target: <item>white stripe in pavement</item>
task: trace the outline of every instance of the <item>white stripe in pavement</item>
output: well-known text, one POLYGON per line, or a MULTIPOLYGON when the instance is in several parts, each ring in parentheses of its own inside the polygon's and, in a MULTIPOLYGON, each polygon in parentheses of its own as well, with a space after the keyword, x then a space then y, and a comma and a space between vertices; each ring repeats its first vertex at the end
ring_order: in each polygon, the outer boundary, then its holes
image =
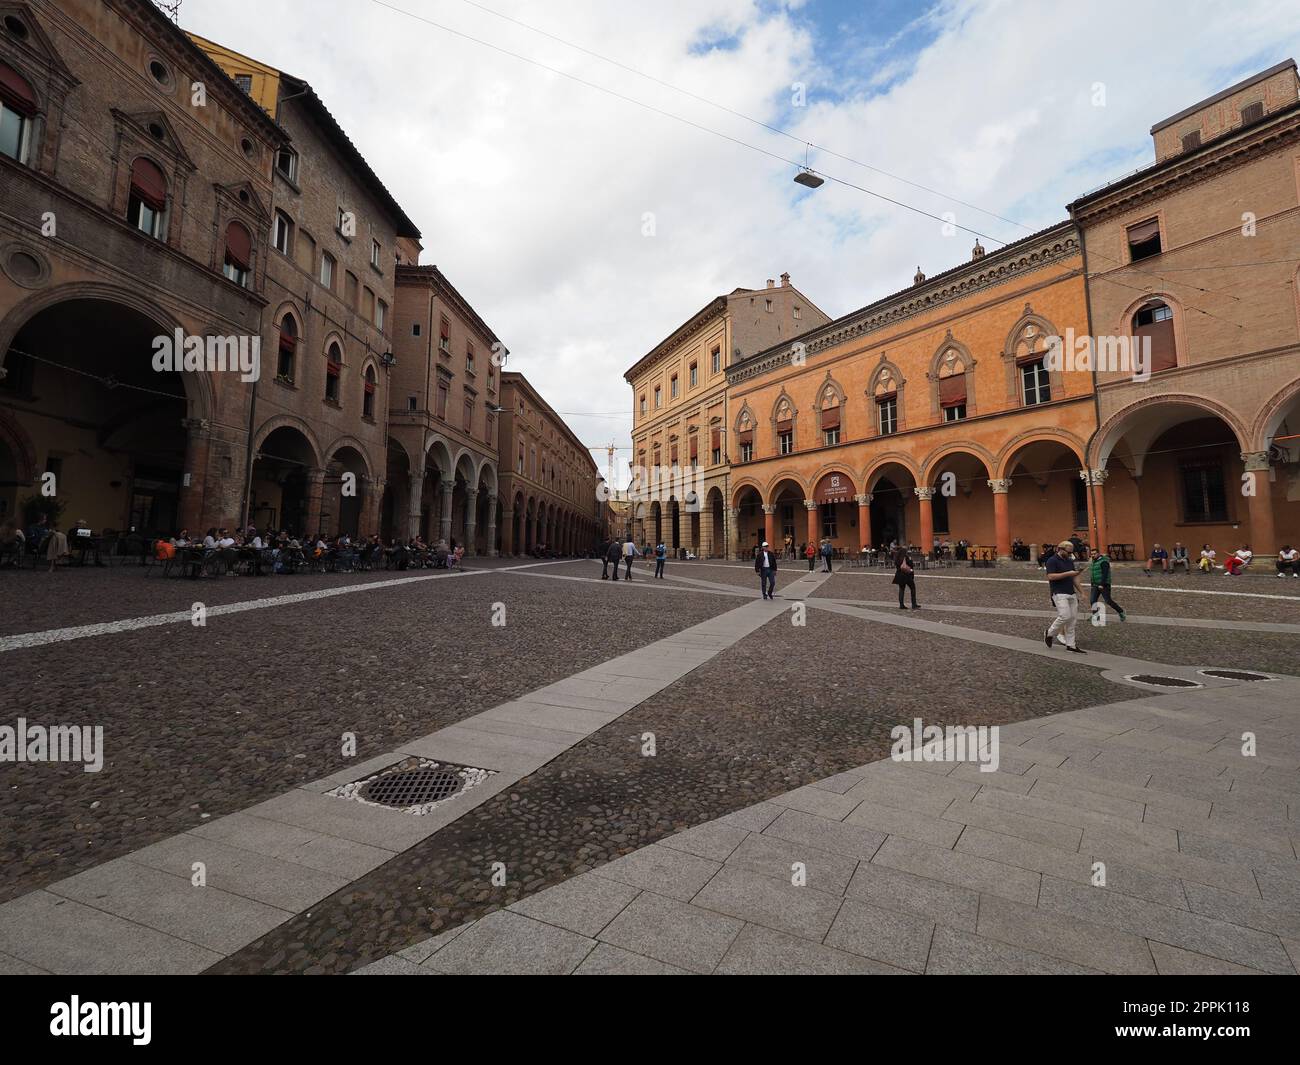
MULTIPOLYGON (((560 564, 560 562, 539 562, 520 565, 445 573, 426 574, 315 590, 229 604, 212 605, 205 609, 208 617, 293 604, 342 595, 439 579, 462 577, 560 564)), ((171 624, 190 623, 193 617, 191 609, 167 613, 0 637, 0 652, 4 652, 70 640, 93 637, 171 624)))
MULTIPOLYGON (((1114 589, 1232 597, 1260 598, 1300 603, 1300 596, 1280 595, 1258 592, 1238 592, 1168 587, 1157 585, 1154 577, 1151 584, 1137 585, 1112 585, 1114 589)), ((1021 578, 969 577, 953 574, 915 573, 917 579, 949 579, 971 581, 1013 583, 1024 583, 1042 586, 1046 578, 1033 579, 1021 578)), ((857 569, 838 569, 835 574, 862 576, 892 577, 892 573, 857 569)), ((688 563, 692 566, 711 566, 715 568, 738 569, 739 565, 727 565, 715 563, 688 563)))

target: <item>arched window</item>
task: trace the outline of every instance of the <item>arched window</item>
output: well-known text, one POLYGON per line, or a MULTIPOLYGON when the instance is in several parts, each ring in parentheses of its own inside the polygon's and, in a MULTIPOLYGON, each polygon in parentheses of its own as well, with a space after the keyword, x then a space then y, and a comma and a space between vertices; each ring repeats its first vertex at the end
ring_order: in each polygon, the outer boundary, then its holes
POLYGON ((788 455, 794 452, 794 410, 788 397, 782 397, 779 401, 774 415, 777 450, 780 455, 788 455))
POLYGON ((950 348, 939 358, 937 374, 938 401, 944 422, 964 420, 968 412, 968 394, 967 367, 964 359, 957 350, 950 348))
POLYGON ((38 110, 35 94, 24 78, 6 64, 0 62, 0 153, 26 166, 30 152, 34 118, 38 110))
POLYGON ((277 379, 287 384, 292 384, 294 379, 294 368, 298 336, 296 321, 292 315, 286 313, 281 320, 278 352, 277 371, 277 379))
POLYGON ((242 287, 247 287, 251 266, 251 234, 239 221, 231 221, 226 229, 223 274, 242 287))
POLYGON ((899 431, 899 382, 890 366, 884 366, 878 371, 872 390, 872 398, 875 408, 877 430, 880 435, 891 435, 899 431))
POLYGON ((165 234, 167 187, 166 179, 161 169, 147 158, 140 157, 133 162, 131 170, 131 182, 127 213, 128 221, 143 233, 161 240, 165 234))
POLYGON ((375 394, 377 386, 377 377, 373 365, 367 366, 364 377, 362 414, 365 419, 374 419, 375 394))
POLYGON ((325 400, 336 405, 340 404, 340 385, 343 359, 342 352, 337 342, 331 342, 327 351, 327 372, 325 392, 325 400))
POLYGON ((1174 329, 1173 311, 1166 303, 1157 299, 1148 302, 1135 313, 1132 320, 1134 343, 1142 346, 1133 352, 1133 363, 1136 368, 1148 368, 1151 373, 1174 368, 1178 365, 1174 329))

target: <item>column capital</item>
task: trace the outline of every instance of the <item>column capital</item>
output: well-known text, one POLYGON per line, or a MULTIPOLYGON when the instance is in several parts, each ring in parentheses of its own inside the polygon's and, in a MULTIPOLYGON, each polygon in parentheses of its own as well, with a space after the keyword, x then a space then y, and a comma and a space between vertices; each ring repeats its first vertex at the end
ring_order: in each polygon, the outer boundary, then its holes
POLYGON ((1109 473, 1107 469, 1088 468, 1078 470, 1081 479, 1088 485, 1097 486, 1103 485, 1108 477, 1109 473))
POLYGON ((814 500, 806 499, 803 501, 807 510, 812 511, 818 508, 818 503, 814 500))
POLYGON ((929 486, 921 486, 919 487, 914 487, 914 492, 918 499, 922 501, 930 501, 934 497, 935 489, 929 486))
POLYGON ((181 419, 181 426, 192 433, 205 433, 211 431, 212 425, 210 420, 203 418, 195 418, 187 417, 181 419))
POLYGON ((1260 472, 1265 472, 1270 469, 1269 452, 1242 452, 1241 456, 1245 471, 1260 472))
POLYGON ((775 514, 777 509, 777 504, 765 503, 761 505, 765 514, 775 514))
POLYGON ((855 500, 859 506, 869 506, 873 499, 873 493, 863 493, 854 496, 855 500))
POLYGON ((1013 478, 1003 478, 1001 479, 990 479, 986 482, 993 492, 998 495, 1005 494, 1009 491, 1013 478))

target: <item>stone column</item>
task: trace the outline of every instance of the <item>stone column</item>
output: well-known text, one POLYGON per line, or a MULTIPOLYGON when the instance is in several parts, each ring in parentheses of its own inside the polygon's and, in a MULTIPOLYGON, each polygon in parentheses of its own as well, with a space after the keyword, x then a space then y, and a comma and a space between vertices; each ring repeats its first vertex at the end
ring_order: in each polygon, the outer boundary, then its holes
POLYGON ((314 536, 321 531, 319 527, 324 490, 324 483, 326 472, 324 468, 310 468, 307 474, 307 486, 306 509, 304 520, 307 527, 300 533, 304 538, 314 536))
POLYGON ((920 535, 921 540, 920 547, 923 555, 931 555, 934 547, 934 538, 932 508, 932 501, 935 489, 929 486, 914 487, 914 491, 919 501, 920 535))
POLYGON ((858 506, 858 519, 860 548, 864 548, 870 545, 870 528, 871 524, 870 511, 870 506, 873 496, 869 493, 855 495, 855 500, 858 506))
POLYGON ((452 538, 452 514, 454 483, 443 479, 440 483, 440 524, 439 535, 440 539, 446 541, 449 546, 452 538))
POLYGON ((1247 497, 1250 522, 1251 547, 1255 555, 1275 556, 1278 550, 1275 535, 1269 457, 1267 452, 1242 453, 1245 472, 1250 475, 1243 482, 1243 490, 1249 493, 1247 497))
POLYGON ((727 546, 726 554, 732 557, 739 558, 741 553, 741 545, 740 538, 741 528, 739 519, 741 513, 740 508, 732 507, 727 509, 727 515, 730 520, 730 527, 725 532, 727 546))
POLYGON ((470 557, 476 554, 477 499, 478 493, 478 488, 471 488, 466 491, 464 530, 465 542, 465 554, 470 557))
POLYGON ((818 523, 818 506, 814 500, 804 500, 806 511, 806 529, 807 541, 815 545, 819 544, 821 538, 818 523))
POLYGON ((1106 550, 1108 537, 1105 517, 1104 494, 1104 484, 1108 476, 1107 469, 1081 469, 1078 474, 1085 484, 1090 527, 1091 548, 1093 553, 1106 550))
POLYGON ((408 479, 409 488, 408 493, 408 517, 406 533, 406 539, 412 539, 420 533, 422 490, 424 478, 423 473, 417 474, 412 473, 408 479))
MULTIPOLYGON (((492 553, 507 556, 513 554, 514 512, 512 507, 502 507, 502 520, 503 524, 501 537, 502 543, 499 553, 495 548, 495 528, 491 539, 492 553)), ((495 521, 495 496, 490 511, 490 515, 493 522, 495 521)))
POLYGON ((1011 551, 1011 542, 1009 516, 1009 502, 1007 494, 1012 483, 1012 478, 987 480, 987 483, 993 492, 995 525, 997 546, 996 551, 999 560, 1010 559, 1011 551))
POLYGON ((380 478, 366 476, 362 478, 364 495, 358 532, 358 537, 364 537, 379 531, 381 505, 384 487, 384 480, 380 478))
POLYGON ((189 529, 192 536, 197 535, 201 538, 206 527, 217 523, 216 516, 206 514, 204 510, 205 488, 211 438, 211 422, 205 419, 187 418, 181 420, 187 434, 184 473, 188 480, 188 485, 183 483, 180 492, 178 515, 181 527, 189 529))
MULTIPOLYGON (((486 534, 487 542, 487 558, 497 558, 497 497, 489 493, 487 497, 487 530, 486 534)), ((503 511, 502 518, 506 516, 503 511)))
POLYGON ((764 529, 764 535, 763 539, 768 543, 770 547, 774 547, 777 539, 776 532, 776 504, 764 503, 762 507, 765 516, 764 529))

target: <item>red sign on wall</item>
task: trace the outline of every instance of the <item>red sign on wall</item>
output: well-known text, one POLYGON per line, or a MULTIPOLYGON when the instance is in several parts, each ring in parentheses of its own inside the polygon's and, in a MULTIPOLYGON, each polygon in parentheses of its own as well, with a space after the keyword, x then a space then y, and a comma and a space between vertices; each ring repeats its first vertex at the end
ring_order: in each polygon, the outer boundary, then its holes
POLYGON ((848 502, 852 500, 855 494, 855 488, 851 479, 846 473, 832 472, 823 476, 817 485, 814 494, 814 500, 818 503, 833 503, 848 502))

